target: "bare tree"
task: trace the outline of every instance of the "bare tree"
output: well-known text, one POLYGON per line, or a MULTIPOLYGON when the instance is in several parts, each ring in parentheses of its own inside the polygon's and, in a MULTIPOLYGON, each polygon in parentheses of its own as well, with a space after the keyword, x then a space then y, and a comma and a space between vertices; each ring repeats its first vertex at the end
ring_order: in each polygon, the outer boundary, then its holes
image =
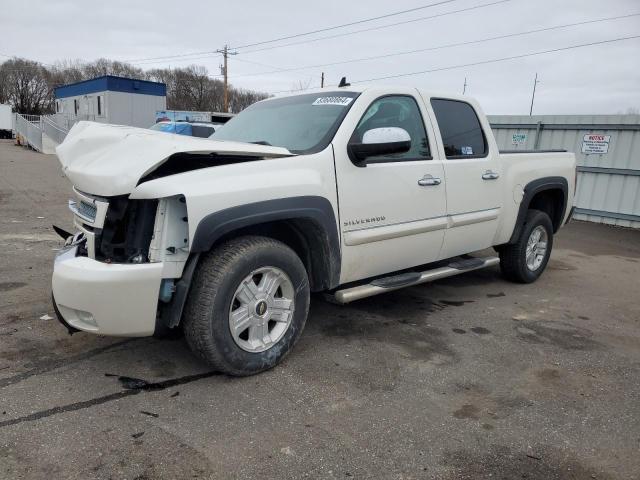
POLYGON ((9 86, 8 70, 4 67, 3 63, 0 67, 0 104, 4 104, 9 103, 9 91, 8 84, 9 86))
MULTIPOLYGON (((219 80, 210 77, 205 67, 194 65, 178 69, 154 69, 146 71, 129 64, 102 58, 89 63, 78 60, 66 60, 49 67, 23 59, 12 59, 0 65, 0 102, 11 103, 17 112, 33 114, 52 112, 54 91, 55 87, 105 75, 111 75, 150 80, 165 83, 167 90, 167 108, 176 110, 221 111, 223 107, 223 83, 219 80)), ((236 113, 257 101, 266 98, 267 94, 229 86, 229 100, 231 112, 236 113)))
POLYGON ((82 67, 83 76, 85 79, 108 75, 120 76, 129 78, 144 79, 146 78, 145 72, 141 69, 126 63, 101 58, 93 62, 85 64, 82 67))
POLYGON ((47 70, 37 62, 15 58, 3 63, 0 67, 4 92, 3 95, 17 112, 29 114, 41 114, 50 110, 52 101, 51 90, 47 78, 47 70))
POLYGON ((269 97, 269 95, 265 93, 242 89, 238 89, 232 87, 230 91, 230 111, 236 114, 254 103, 269 97))

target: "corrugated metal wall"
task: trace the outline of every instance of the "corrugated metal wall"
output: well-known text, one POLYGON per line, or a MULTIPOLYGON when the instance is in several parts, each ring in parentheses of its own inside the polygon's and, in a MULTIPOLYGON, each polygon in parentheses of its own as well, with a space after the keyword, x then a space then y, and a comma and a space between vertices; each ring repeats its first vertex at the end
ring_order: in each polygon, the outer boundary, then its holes
POLYGON ((576 154, 578 169, 578 187, 576 197, 576 212, 574 218, 584 220, 636 228, 640 228, 640 115, 540 116, 488 116, 499 148, 503 150, 534 149, 565 149, 576 154), (610 135, 607 154, 582 153, 584 136, 588 134, 610 135), (526 134, 519 137, 514 138, 514 134, 526 134))
POLYGON ((154 124, 156 111, 166 109, 166 97, 154 95, 134 94, 125 92, 107 91, 105 94, 105 107, 108 123, 132 126, 143 128, 148 128, 154 124))

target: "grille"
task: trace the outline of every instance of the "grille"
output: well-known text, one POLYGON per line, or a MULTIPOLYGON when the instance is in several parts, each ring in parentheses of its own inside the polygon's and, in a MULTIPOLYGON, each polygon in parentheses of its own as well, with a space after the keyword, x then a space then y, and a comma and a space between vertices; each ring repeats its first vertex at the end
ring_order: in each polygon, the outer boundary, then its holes
POLYGON ((97 209, 95 206, 88 203, 84 201, 80 201, 78 204, 78 213, 82 216, 91 220, 94 221, 96 217, 97 209))

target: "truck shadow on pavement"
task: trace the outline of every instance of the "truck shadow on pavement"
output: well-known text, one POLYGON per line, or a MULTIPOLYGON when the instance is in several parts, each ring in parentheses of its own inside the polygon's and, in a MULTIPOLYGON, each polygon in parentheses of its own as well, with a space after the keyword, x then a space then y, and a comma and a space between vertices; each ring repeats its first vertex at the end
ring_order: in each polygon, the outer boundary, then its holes
MULTIPOLYGON (((432 314, 471 304, 490 295, 474 298, 465 286, 492 284, 495 291, 500 289, 497 271, 487 270, 473 273, 427 285, 412 287, 369 298, 346 306, 333 305, 314 295, 306 329, 298 346, 285 363, 304 364, 309 361, 325 363, 337 375, 352 379, 356 388, 369 391, 394 389, 402 369, 412 362, 437 366, 450 366, 460 361, 452 346, 450 335, 467 333, 461 329, 452 329, 447 319, 432 321, 432 314), (373 357, 364 355, 357 361, 334 361, 329 352, 333 349, 342 359, 355 346, 378 352, 373 357)), ((26 371, 0 379, 0 389, 73 364, 90 361, 92 370, 117 379, 122 389, 106 395, 34 412, 20 417, 0 420, 0 428, 37 420, 62 413, 80 410, 149 391, 160 391, 215 376, 217 372, 209 371, 191 355, 183 341, 147 339, 125 339, 98 346, 72 355, 32 362, 26 371), (104 354, 115 352, 128 358, 113 363, 104 354), (156 382, 137 377, 160 378, 156 382), (175 377, 177 371, 184 375, 175 377)), ((589 331, 565 324, 543 321, 526 321, 514 326, 516 336, 523 342, 535 344, 552 344, 564 349, 583 350, 599 348, 589 331)), ((487 328, 476 326, 468 330, 478 335, 491 334, 487 328)), ((507 296, 502 292, 491 294, 490 298, 507 296)), ((141 412, 150 415, 154 412, 141 412)))
MULTIPOLYGON (((319 297, 313 299, 306 332, 311 335, 321 335, 334 341, 340 339, 347 343, 355 341, 369 341, 392 344, 400 348, 406 356, 412 359, 427 361, 438 355, 440 361, 446 360, 448 364, 456 361, 456 354, 450 347, 446 337, 449 333, 449 328, 443 330, 441 322, 429 323, 431 314, 452 308, 473 304, 481 298, 461 298, 456 296, 466 294, 464 287, 495 282, 499 274, 491 269, 467 273, 454 278, 445 279, 432 284, 425 284, 398 290, 360 300, 345 306, 336 305, 322 301, 319 297), (450 294, 454 291, 458 292, 455 297, 450 294)), ((475 333, 482 334, 490 333, 488 329, 481 327, 473 327, 475 333)), ((501 292, 493 295, 497 297, 506 295, 501 292)))

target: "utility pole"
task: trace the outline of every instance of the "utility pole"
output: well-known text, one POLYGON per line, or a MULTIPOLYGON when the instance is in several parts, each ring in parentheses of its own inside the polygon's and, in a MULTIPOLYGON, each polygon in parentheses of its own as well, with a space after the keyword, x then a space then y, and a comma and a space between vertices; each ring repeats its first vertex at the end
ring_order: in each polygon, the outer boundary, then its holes
POLYGON ((322 72, 321 75, 321 88, 324 88, 324 72, 322 72))
POLYGON ((537 80, 537 72, 536 72, 534 81, 533 85, 532 100, 531 98, 530 114, 528 115, 532 116, 532 112, 534 103, 536 89, 537 83, 541 83, 537 80))
POLYGON ((234 55, 238 52, 230 52, 227 44, 222 50, 215 51, 223 55, 223 65, 220 66, 221 72, 224 78, 224 92, 223 107, 224 113, 228 113, 229 109, 228 92, 228 55, 234 55))
POLYGON ((464 82, 462 94, 464 95, 466 93, 467 81, 467 77, 465 77, 464 82))

